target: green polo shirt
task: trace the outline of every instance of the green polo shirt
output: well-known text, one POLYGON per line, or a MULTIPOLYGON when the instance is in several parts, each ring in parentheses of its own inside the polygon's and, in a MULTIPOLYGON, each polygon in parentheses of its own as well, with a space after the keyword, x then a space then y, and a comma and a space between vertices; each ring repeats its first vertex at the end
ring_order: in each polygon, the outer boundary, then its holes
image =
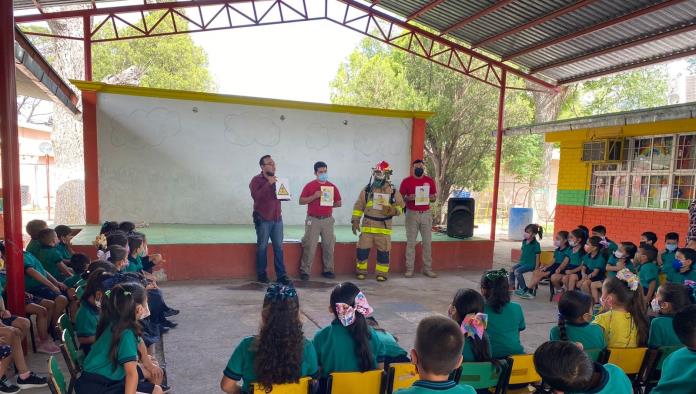
POLYGON ((662 367, 661 377, 656 387, 650 392, 654 394, 694 393, 694 378, 696 375, 696 349, 682 348, 669 355, 665 360, 662 367))
POLYGON ((75 332, 78 337, 88 337, 95 336, 99 319, 99 311, 96 307, 85 301, 81 301, 80 306, 77 312, 75 322, 75 332))
MULTIPOLYGON (((618 260, 614 254, 612 253, 607 261, 607 265, 614 266, 614 267, 618 264, 618 260)), ((629 269, 631 272, 635 272, 635 268, 633 264, 629 258, 625 258, 624 261, 625 268, 629 269)), ((606 270, 607 277, 615 277, 617 273, 616 271, 610 271, 606 270)))
POLYGON ((111 347, 112 337, 112 326, 110 325, 106 329, 96 340, 85 360, 83 370, 88 373, 97 374, 114 381, 120 381, 125 379, 125 371, 123 364, 130 362, 138 361, 138 353, 137 346, 140 340, 131 329, 127 329, 122 332, 118 346, 117 355, 118 364, 114 365, 109 355, 111 347))
POLYGON ((689 280, 696 281, 696 270, 694 270, 692 266, 691 269, 687 271, 682 273, 683 272, 674 271, 672 278, 673 279, 668 281, 675 283, 684 284, 684 280, 689 280))
MULTIPOLYGON (((568 341, 582 343, 584 349, 606 349, 606 344, 603 331, 601 327, 595 324, 586 323, 578 324, 566 322, 565 327, 568 341)), ((560 328, 557 326, 553 326, 550 331, 550 340, 561 340, 560 335, 560 328)))
POLYGON ((617 243, 607 238, 605 238, 605 240, 608 244, 608 246, 607 247, 611 255, 614 251, 618 250, 618 246, 617 243))
POLYGON ((3 271, 4 272, 0 272, 0 287, 4 288, 2 289, 6 288, 7 284, 7 277, 5 272, 3 271))
POLYGON ((613 364, 608 364, 602 365, 598 363, 594 363, 595 371, 599 372, 602 374, 600 382, 594 389, 586 391, 574 393, 575 394, 604 394, 633 393, 633 388, 631 382, 624 372, 617 366, 613 364))
POLYGON ((570 259, 569 264, 566 269, 574 269, 581 265, 582 265, 583 259, 584 254, 582 248, 578 251, 574 253, 572 247, 569 253, 570 259))
POLYGON ((671 282, 670 278, 671 278, 675 271, 672 266, 672 264, 676 257, 676 251, 672 252, 665 250, 661 255, 662 262, 662 266, 660 272, 666 274, 667 280, 671 282))
POLYGON ((383 343, 385 348, 385 356, 387 357, 394 358, 402 356, 407 356, 408 352, 400 346, 396 339, 391 333, 377 329, 375 332, 379 341, 383 343))
MULTIPOLYGON (((243 381, 242 391, 248 392, 250 384, 255 382, 256 376, 254 368, 254 364, 256 352, 254 348, 255 337, 251 336, 243 339, 235 349, 229 360, 227 365, 223 372, 224 376, 236 381, 243 381)), ((300 366, 300 377, 304 377, 308 376, 315 377, 318 375, 318 369, 317 356, 314 347, 310 341, 305 338, 303 349, 302 362, 300 366)))
POLYGON ((28 269, 32 268, 38 272, 42 277, 47 277, 47 272, 44 267, 41 263, 34 255, 29 252, 24 251, 24 256, 25 285, 26 290, 31 290, 40 286, 44 286, 43 284, 37 281, 26 273, 28 269))
MULTIPOLYGON (((488 360, 477 360, 474 354, 473 349, 473 339, 469 336, 465 337, 464 346, 462 354, 463 358, 463 362, 482 362, 488 360)), ((486 345, 488 349, 488 354, 492 354, 492 350, 491 341, 487 337, 487 335, 484 335, 484 338, 486 338, 486 345)))
POLYGON ((594 257, 590 254, 586 254, 583 258, 583 262, 587 268, 587 275, 591 274, 595 269, 599 269, 599 276, 601 277, 605 271, 606 267, 606 261, 603 255, 598 252, 594 257))
MULTIPOLYGON (((655 283, 658 279, 659 270, 657 264, 654 262, 648 262, 637 266, 638 275, 640 280, 641 285, 646 292, 651 282, 655 281, 655 283)), ((656 287, 657 289, 657 282, 656 287)))
POLYGON ((41 247, 41 245, 39 241, 35 239, 31 239, 29 243, 27 245, 25 249, 26 251, 31 253, 35 256, 37 256, 41 247))
POLYGON ((63 242, 59 242, 56 246, 56 248, 58 251, 62 259, 66 260, 70 260, 72 256, 68 249, 67 245, 63 242))
POLYGON ((82 279, 81 274, 74 274, 74 275, 64 280, 63 282, 67 287, 72 288, 76 288, 78 285, 79 281, 83 280, 82 279))
MULTIPOLYGON (((318 331, 315 335, 313 342, 321 369, 321 376, 326 377, 333 372, 351 372, 360 371, 359 364, 355 354, 355 343, 348 329, 341 324, 338 320, 334 320, 330 325, 318 331)), ((377 364, 384 361, 386 350, 385 345, 380 341, 373 328, 369 327, 370 336, 369 344, 372 355, 374 361, 372 369, 377 369, 377 364)))
POLYGON ((484 308, 484 313, 488 314, 488 322, 486 330, 492 349, 492 358, 500 358, 518 354, 524 354, 524 349, 520 341, 520 336, 519 332, 526 328, 524 316, 521 306, 518 303, 510 302, 501 308, 501 312, 496 312, 486 304, 484 308))
POLYGON ((651 320, 648 343, 648 347, 653 348, 657 348, 667 346, 682 346, 682 344, 675 332, 672 324, 673 320, 673 316, 669 315, 661 315, 651 320))
POLYGON ((572 254, 572 250, 573 249, 568 246, 567 246, 563 249, 559 248, 555 248, 553 256, 555 265, 556 264, 562 264, 565 259, 568 258, 570 259, 570 255, 572 254))
POLYGON ((55 278, 60 281, 64 280, 64 275, 60 271, 57 264, 63 260, 58 251, 56 247, 46 246, 42 245, 40 248, 36 257, 42 264, 46 270, 48 272, 55 278))
POLYGON ((532 239, 531 242, 523 241, 522 242, 521 254, 520 258, 519 263, 526 267, 535 268, 536 264, 537 257, 541 252, 540 243, 536 239, 532 239))
POLYGON ((143 270, 143 267, 142 262, 140 256, 129 256, 128 259, 129 264, 125 267, 124 271, 127 272, 138 272, 143 270))
POLYGON ((411 387, 398 390, 394 393, 403 394, 413 394, 436 393, 461 394, 475 394, 476 392, 471 386, 465 385, 460 385, 453 381, 446 381, 440 382, 421 380, 417 380, 411 387))

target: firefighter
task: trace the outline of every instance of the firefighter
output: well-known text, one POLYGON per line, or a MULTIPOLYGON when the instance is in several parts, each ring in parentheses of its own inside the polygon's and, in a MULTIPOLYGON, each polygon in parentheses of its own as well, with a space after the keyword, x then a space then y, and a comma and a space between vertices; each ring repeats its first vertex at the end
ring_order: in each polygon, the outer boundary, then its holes
POLYGON ((392 218, 402 214, 405 204, 400 193, 390 182, 392 171, 387 162, 381 161, 372 170, 372 175, 368 184, 360 193, 354 205, 351 222, 353 234, 360 233, 357 245, 356 277, 361 280, 365 279, 368 271, 368 258, 370 251, 373 246, 377 248, 376 280, 382 282, 387 280, 389 270, 392 226, 392 218))

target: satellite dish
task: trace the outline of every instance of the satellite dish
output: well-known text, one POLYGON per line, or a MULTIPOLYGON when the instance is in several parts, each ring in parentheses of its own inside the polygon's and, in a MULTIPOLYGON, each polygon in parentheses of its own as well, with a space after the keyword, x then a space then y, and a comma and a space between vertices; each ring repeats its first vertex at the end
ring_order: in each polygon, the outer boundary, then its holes
POLYGON ((42 142, 41 144, 40 142, 39 148, 40 152, 45 155, 49 155, 53 154, 53 147, 51 143, 49 142, 42 142))

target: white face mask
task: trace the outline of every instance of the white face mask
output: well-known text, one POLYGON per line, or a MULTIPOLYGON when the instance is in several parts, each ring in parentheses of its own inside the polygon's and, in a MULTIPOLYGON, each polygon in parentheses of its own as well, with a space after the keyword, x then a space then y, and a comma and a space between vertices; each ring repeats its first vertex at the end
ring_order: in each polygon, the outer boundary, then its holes
POLYGON ((654 312, 659 312, 661 309, 658 301, 656 298, 653 298, 652 302, 651 300, 651 307, 654 312))
POLYGON ((145 305, 142 305, 143 311, 140 316, 136 317, 139 319, 137 320, 142 320, 150 316, 150 312, 149 308, 147 304, 143 304, 145 305))
POLYGON ((101 308, 101 299, 96 299, 95 297, 94 303, 97 308, 101 308))
POLYGON ((572 240, 570 240, 568 241, 570 246, 572 247, 576 246, 576 242, 572 240))
POLYGON ((554 246, 556 247, 560 247, 561 243, 562 242, 558 240, 554 240, 554 246))
POLYGON ((614 256, 619 259, 624 257, 624 254, 621 252, 617 250, 615 251, 614 252, 614 256))

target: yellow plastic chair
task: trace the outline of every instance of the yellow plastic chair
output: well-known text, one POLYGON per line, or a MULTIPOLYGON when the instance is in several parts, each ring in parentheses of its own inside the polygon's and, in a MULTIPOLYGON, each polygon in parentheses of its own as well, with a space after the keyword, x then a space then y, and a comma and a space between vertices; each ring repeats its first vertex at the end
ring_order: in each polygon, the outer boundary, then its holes
POLYGON ((413 383, 419 379, 419 374, 417 373, 415 365, 411 363, 391 363, 389 369, 387 380, 387 393, 390 394, 400 389, 411 387, 413 383))
POLYGON ((384 370, 373 370, 365 372, 337 372, 331 373, 328 379, 328 388, 327 392, 331 394, 380 394, 384 393, 386 380, 384 370))
MULTIPOLYGON (((542 381, 541 376, 537 373, 534 364, 532 354, 526 354, 524 355, 514 355, 510 357, 512 363, 512 367, 510 371, 509 385, 513 385, 530 384, 542 381)), ((519 389, 512 389, 508 388, 507 393, 513 394, 520 393, 526 393, 530 391, 527 388, 519 389)))
POLYGON ((615 365, 622 369, 629 377, 637 375, 641 370, 641 369, 645 355, 648 349, 644 347, 642 348, 610 348, 610 355, 607 362, 615 365))
POLYGON ((552 251, 542 250, 539 257, 540 263, 540 265, 545 266, 549 266, 553 264, 554 258, 554 252, 552 251))
POLYGON ((254 394, 264 394, 268 393, 279 394, 309 394, 311 389, 313 380, 309 377, 302 377, 298 383, 294 383, 273 385, 271 391, 266 391, 265 387, 262 386, 256 383, 251 383, 250 391, 254 394))

